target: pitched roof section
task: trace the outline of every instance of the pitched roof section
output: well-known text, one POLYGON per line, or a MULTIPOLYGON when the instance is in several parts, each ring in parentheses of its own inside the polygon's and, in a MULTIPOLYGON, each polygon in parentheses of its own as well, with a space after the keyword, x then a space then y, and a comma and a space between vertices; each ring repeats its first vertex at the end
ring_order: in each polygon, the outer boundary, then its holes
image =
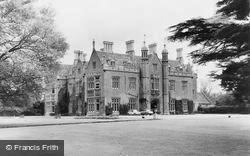
MULTIPOLYGON (((132 56, 127 54, 111 53, 99 51, 95 51, 97 54, 100 60, 104 67, 104 69, 111 69, 116 70, 125 71, 125 67, 127 69, 135 69, 139 71, 140 66, 141 62, 141 56, 132 56), (114 63, 112 67, 111 62, 115 62, 114 63)), ((178 61, 176 60, 169 60, 169 64, 172 70, 173 69, 177 68, 181 66, 183 65, 178 61)), ((151 58, 152 56, 152 54, 149 54, 148 57, 151 58)), ((161 62, 161 59, 160 60, 161 62)))
POLYGON ((116 64, 119 65, 123 65, 123 62, 126 61, 130 61, 132 63, 138 63, 139 60, 140 62, 141 57, 139 56, 131 56, 126 54, 112 53, 97 51, 96 51, 98 56, 100 59, 102 63, 102 64, 106 64, 108 60, 109 61, 112 60, 116 61, 116 64))
MULTIPOLYGON (((103 52, 99 51, 96 51, 96 52, 102 63, 102 64, 106 64, 107 62, 107 60, 112 60, 117 61, 116 64, 118 65, 122 65, 123 63, 123 61, 131 61, 133 63, 140 64, 141 62, 141 56, 134 56, 132 57, 126 54, 112 53, 103 52)), ((169 64, 173 67, 177 67, 177 66, 181 65, 179 61, 175 60, 169 60, 169 64)), ((153 54, 149 54, 149 58, 151 55, 153 54)))
POLYGON ((140 63, 141 61, 141 57, 139 56, 131 56, 126 54, 110 53, 106 52, 96 51, 97 54, 100 60, 103 65, 104 69, 111 70, 128 71, 140 72, 139 71, 140 63))
POLYGON ((174 68, 180 66, 181 64, 179 61, 175 60, 169 60, 169 65, 174 68))

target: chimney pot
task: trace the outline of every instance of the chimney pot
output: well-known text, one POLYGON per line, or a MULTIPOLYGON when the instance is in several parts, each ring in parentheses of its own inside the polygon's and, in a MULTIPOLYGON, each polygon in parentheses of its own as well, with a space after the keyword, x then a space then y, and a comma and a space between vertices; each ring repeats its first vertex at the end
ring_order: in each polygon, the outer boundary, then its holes
POLYGON ((183 58, 182 54, 183 48, 178 48, 176 49, 177 53, 177 60, 181 63, 183 63, 183 58))
POLYGON ((113 52, 113 48, 112 50, 113 42, 105 41, 103 41, 104 47, 104 52, 114 53, 113 52))
POLYGON ((126 54, 130 54, 134 55, 134 40, 128 40, 130 41, 126 41, 126 54))
POLYGON ((151 54, 156 53, 157 49, 157 43, 153 43, 148 46, 149 48, 150 55, 151 54))

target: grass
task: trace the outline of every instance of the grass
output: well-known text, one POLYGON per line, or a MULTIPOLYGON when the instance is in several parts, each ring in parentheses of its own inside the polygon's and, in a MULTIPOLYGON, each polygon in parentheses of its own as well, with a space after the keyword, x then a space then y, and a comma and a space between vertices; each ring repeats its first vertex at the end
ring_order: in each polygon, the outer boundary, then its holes
POLYGON ((4 129, 0 129, 0 139, 54 139, 65 140, 65 156, 100 155, 151 155, 155 156, 159 155, 168 156, 174 155, 181 156, 223 156, 227 155, 232 156, 245 156, 250 155, 250 115, 232 115, 230 119, 227 115, 179 115, 177 116, 158 116, 163 120, 152 120, 132 122, 119 122, 103 123, 89 124, 67 125, 35 127, 4 129))

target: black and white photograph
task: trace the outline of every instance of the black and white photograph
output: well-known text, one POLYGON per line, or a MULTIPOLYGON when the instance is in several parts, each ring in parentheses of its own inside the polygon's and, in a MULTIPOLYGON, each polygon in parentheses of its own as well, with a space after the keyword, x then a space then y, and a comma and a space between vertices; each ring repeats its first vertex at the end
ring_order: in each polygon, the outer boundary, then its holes
POLYGON ((97 0, 0 0, 0 156, 250 156, 250 0, 97 0))

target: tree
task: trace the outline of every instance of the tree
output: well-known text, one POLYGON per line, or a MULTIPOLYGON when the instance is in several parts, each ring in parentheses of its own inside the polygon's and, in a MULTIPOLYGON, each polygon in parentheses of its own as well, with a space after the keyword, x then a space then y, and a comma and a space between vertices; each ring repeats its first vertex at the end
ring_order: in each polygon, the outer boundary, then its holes
POLYGON ((29 70, 23 71, 23 69, 19 66, 15 64, 11 64, 6 61, 1 63, 0 64, 0 78, 1 82, 0 87, 0 99, 4 106, 27 106, 28 103, 33 103, 35 102, 31 100, 39 96, 40 90, 42 90, 42 87, 38 79, 39 78, 35 71, 33 70, 29 70))
POLYGON ((28 102, 28 100, 39 98, 42 91, 42 86, 47 74, 50 73, 54 66, 58 64, 58 60, 63 56, 68 48, 68 45, 61 33, 57 32, 54 25, 54 12, 49 8, 35 9, 33 4, 36 3, 32 0, 1 0, 0 3, 0 73, 0 103, 7 105, 14 105, 18 104, 22 105, 28 102))
POLYGON ((199 18, 189 20, 170 27, 170 30, 173 34, 167 38, 171 41, 182 41, 186 40, 190 42, 189 46, 198 46, 200 47, 190 53, 191 57, 193 58, 195 63, 202 64, 213 61, 218 63, 218 67, 222 68, 222 73, 211 72, 213 78, 221 80, 221 86, 227 90, 232 92, 237 100, 240 101, 248 100, 250 103, 250 60, 250 51, 249 47, 250 39, 250 26, 249 17, 250 9, 249 0, 219 0, 217 3, 217 12, 215 16, 207 19, 199 18))

